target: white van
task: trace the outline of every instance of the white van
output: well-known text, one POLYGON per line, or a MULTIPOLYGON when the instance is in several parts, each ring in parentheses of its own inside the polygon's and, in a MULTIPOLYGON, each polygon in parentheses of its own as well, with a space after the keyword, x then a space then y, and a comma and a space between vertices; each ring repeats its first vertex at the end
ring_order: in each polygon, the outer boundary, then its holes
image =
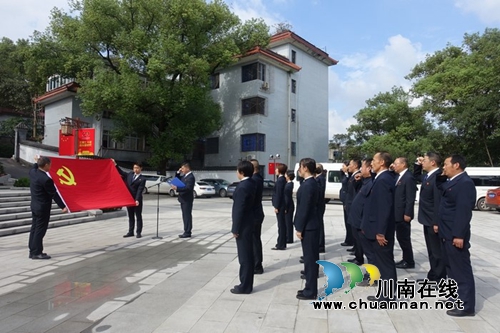
POLYGON ((491 210, 485 204, 485 199, 487 190, 498 187, 500 186, 500 167, 467 167, 465 170, 466 172, 474 182, 476 186, 476 208, 481 211, 491 210))
MULTIPOLYGON (((339 195, 341 187, 341 171, 343 163, 339 163, 317 162, 321 164, 326 171, 327 169, 326 181, 325 198, 327 202, 331 200, 339 200, 339 195)), ((294 170, 295 177, 294 182, 294 193, 296 193, 298 188, 300 184, 297 179, 299 175, 298 172, 299 167, 299 163, 296 163, 294 170)))

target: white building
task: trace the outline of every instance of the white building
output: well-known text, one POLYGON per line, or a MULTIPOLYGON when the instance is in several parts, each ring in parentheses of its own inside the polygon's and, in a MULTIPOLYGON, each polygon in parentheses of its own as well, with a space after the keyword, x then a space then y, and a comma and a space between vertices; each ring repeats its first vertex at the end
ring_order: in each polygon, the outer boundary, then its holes
POLYGON ((303 157, 311 157, 319 161, 328 161, 328 67, 338 63, 326 53, 292 32, 287 31, 272 36, 268 49, 263 49, 258 47, 239 59, 238 63, 228 68, 222 69, 212 78, 213 99, 220 104, 223 112, 223 127, 206 140, 206 145, 204 163, 206 167, 233 166, 242 159, 257 158, 262 166, 274 161, 269 156, 280 154, 280 159, 275 161, 292 166, 303 157))

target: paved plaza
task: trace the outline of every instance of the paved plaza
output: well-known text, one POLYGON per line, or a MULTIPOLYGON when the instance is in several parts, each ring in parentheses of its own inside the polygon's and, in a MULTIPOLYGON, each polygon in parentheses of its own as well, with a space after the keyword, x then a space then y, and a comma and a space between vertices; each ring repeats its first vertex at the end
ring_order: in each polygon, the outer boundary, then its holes
MULTIPOLYGON (((228 291, 238 283, 238 264, 235 242, 230 233, 232 200, 225 198, 201 198, 195 200, 193 239, 178 239, 182 226, 180 206, 175 198, 160 196, 160 223, 159 234, 164 239, 155 239, 157 217, 157 195, 145 195, 143 238, 122 238, 129 228, 125 217, 49 229, 45 238, 45 250, 53 259, 36 261, 28 259, 27 234, 0 237, 0 332, 47 332, 54 333, 83 332, 209 332, 385 332, 500 332, 500 213, 474 211, 472 226, 472 260, 476 282, 477 313, 475 317, 457 318, 447 316, 443 310, 314 310, 309 301, 298 301, 295 296, 304 283, 300 278, 300 242, 296 241, 285 251, 271 251, 277 236, 276 219, 269 200, 264 202, 266 218, 263 225, 264 275, 255 275, 254 292, 248 295, 233 295, 228 291)), ((327 252, 319 257, 338 264, 352 257, 340 245, 344 236, 342 206, 331 202, 326 208, 325 221, 327 252)), ((414 220, 412 234, 416 264, 416 269, 398 270, 398 279, 424 278, 428 268, 427 254, 420 225, 414 220)), ((327 299, 349 301, 375 294, 376 287, 356 287, 351 292, 332 295, 327 299)), ((396 244, 396 261, 402 254, 396 244)), ((320 274, 320 286, 326 282, 324 275, 320 274)))

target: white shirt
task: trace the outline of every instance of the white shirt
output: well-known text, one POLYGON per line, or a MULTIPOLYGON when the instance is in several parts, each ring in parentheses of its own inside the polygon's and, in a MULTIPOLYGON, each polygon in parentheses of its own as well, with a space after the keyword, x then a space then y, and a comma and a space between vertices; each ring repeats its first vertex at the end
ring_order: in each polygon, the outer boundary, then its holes
POLYGON ((399 176, 396 182, 396 184, 397 184, 408 169, 407 168, 400 172, 399 175, 399 176))
POLYGON ((383 172, 389 171, 387 170, 389 169, 385 169, 383 170, 378 173, 377 174, 375 177, 376 180, 383 172))
POLYGON ((458 174, 449 179, 448 180, 448 181, 452 181, 454 179, 458 176, 464 173, 466 171, 463 171, 458 174))

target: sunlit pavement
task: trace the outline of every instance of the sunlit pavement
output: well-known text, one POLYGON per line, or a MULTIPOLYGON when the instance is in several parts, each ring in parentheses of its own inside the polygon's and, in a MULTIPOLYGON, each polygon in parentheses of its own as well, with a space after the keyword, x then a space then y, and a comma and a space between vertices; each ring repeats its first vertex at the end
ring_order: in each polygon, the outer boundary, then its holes
MULTIPOLYGON (((238 265, 235 242, 230 233, 232 200, 225 198, 195 199, 193 239, 180 239, 176 236, 182 232, 181 208, 175 198, 160 195, 159 234, 164 239, 155 239, 157 219, 157 195, 147 195, 144 210, 145 225, 142 238, 122 238, 128 228, 126 217, 49 229, 44 241, 45 251, 53 258, 49 260, 28 260, 27 233, 0 238, 0 258, 3 267, 0 271, 0 332, 266 332, 498 332, 500 328, 500 231, 500 214, 496 212, 474 212, 471 254, 476 281, 477 304, 475 317, 457 318, 447 316, 444 310, 314 310, 309 301, 298 301, 294 295, 303 285, 299 271, 303 268, 298 259, 301 254, 300 242, 291 243, 286 251, 271 251, 277 238, 276 219, 269 201, 264 202, 266 217, 263 228, 264 260, 264 275, 255 275, 254 292, 248 295, 233 295, 229 291, 238 281, 238 265)), ((340 264, 350 258, 345 248, 338 245, 343 241, 344 231, 341 204, 328 204, 325 216, 327 252, 319 258, 340 264)), ((414 221, 412 235, 416 264, 416 269, 398 270, 398 279, 424 278, 428 268, 427 254, 420 224, 414 221)), ((375 294, 375 288, 358 287, 347 293, 340 291, 327 299, 347 302, 375 294)), ((400 260, 401 252, 396 244, 395 260, 400 260)), ((320 273, 320 286, 325 283, 325 277, 320 273)))

